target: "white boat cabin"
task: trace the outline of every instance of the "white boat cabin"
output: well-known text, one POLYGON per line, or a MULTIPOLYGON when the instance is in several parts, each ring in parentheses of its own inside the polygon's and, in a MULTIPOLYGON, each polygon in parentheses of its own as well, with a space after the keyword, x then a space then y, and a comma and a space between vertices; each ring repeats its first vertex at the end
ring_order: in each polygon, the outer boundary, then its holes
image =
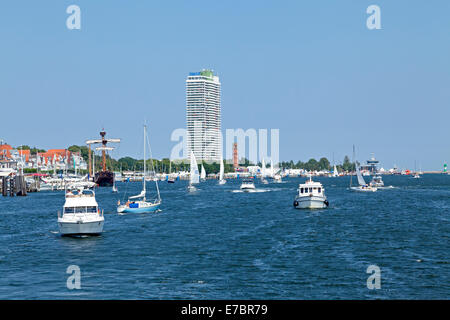
POLYGON ((323 196, 324 194, 324 189, 321 183, 319 182, 307 181, 306 183, 302 184, 299 185, 298 191, 298 195, 301 196, 309 196, 313 195, 314 196, 323 196))
POLYGON ((91 213, 99 213, 98 204, 96 201, 94 192, 91 190, 68 190, 66 194, 63 214, 68 214, 91 213))

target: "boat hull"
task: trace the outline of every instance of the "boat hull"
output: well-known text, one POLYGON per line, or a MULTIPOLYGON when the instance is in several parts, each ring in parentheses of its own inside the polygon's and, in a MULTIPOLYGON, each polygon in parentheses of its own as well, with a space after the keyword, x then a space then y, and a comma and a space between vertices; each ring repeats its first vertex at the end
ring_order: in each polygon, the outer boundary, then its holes
POLYGON ((80 222, 64 222, 60 221, 58 222, 60 230, 60 234, 63 236, 91 235, 99 235, 103 232, 104 220, 98 220, 100 221, 80 222))
POLYGON ((148 204, 142 205, 142 203, 139 203, 139 207, 135 208, 130 208, 129 206, 123 205, 118 207, 117 210, 118 213, 151 213, 155 212, 159 209, 160 205, 160 203, 152 204, 148 204))
POLYGON ((375 187, 369 187, 371 188, 364 187, 366 188, 358 187, 351 187, 351 190, 358 192, 376 192, 377 190, 377 188, 375 187))
POLYGON ((94 182, 100 187, 109 187, 113 186, 114 182, 114 175, 112 172, 108 171, 101 171, 96 173, 95 172, 95 177, 94 182))
POLYGON ((294 207, 297 209, 323 209, 328 207, 328 203, 325 197, 319 197, 315 196, 311 197, 308 196, 304 197, 297 197, 294 202, 294 207))

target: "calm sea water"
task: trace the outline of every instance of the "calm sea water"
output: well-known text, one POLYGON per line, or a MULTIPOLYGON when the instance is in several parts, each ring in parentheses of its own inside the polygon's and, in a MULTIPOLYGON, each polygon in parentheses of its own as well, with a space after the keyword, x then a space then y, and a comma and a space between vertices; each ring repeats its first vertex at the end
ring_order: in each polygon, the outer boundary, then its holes
MULTIPOLYGON (((140 193, 140 183, 118 183, 119 195, 112 194, 110 188, 97 188, 97 200, 105 212, 104 235, 79 239, 61 237, 58 233, 57 214, 64 202, 64 192, 40 192, 21 198, 0 198, 0 298, 5 299, 403 299, 450 299, 450 175, 424 175, 422 179, 399 176, 384 177, 385 184, 396 188, 372 193, 355 193, 348 190, 349 177, 331 178, 318 178, 325 186, 331 208, 317 211, 302 211, 294 209, 292 205, 297 186, 304 178, 288 178, 282 184, 256 185, 262 192, 247 194, 232 191, 239 189, 239 181, 229 181, 225 186, 218 186, 216 181, 201 182, 197 194, 186 194, 186 182, 180 181, 174 184, 159 183, 163 200, 161 213, 118 216, 115 212, 115 204, 125 193, 140 193), (79 265, 81 272, 81 290, 69 290, 66 286, 68 265, 79 265), (381 270, 381 290, 369 290, 366 285, 368 265, 378 265, 381 270)), ((153 183, 148 183, 148 188, 153 189, 153 183)))

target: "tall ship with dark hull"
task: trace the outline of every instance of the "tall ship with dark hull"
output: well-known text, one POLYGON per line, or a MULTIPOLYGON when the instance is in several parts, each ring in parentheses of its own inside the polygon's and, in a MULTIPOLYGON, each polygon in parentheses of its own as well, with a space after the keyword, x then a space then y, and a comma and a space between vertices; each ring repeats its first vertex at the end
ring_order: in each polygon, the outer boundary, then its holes
POLYGON ((107 169, 106 162, 106 152, 114 150, 114 147, 107 146, 108 143, 120 143, 120 139, 105 139, 106 133, 103 129, 100 133, 101 139, 86 140, 86 143, 89 147, 89 176, 93 177, 93 181, 100 187, 109 187, 113 186, 114 182, 114 173, 107 169), (102 144, 94 149, 102 152, 102 170, 92 175, 95 167, 94 160, 95 162, 95 157, 93 157, 91 162, 91 144, 102 144))
POLYGON ((114 183, 114 174, 110 171, 101 171, 96 173, 95 174, 94 181, 98 186, 103 187, 112 187, 114 183))

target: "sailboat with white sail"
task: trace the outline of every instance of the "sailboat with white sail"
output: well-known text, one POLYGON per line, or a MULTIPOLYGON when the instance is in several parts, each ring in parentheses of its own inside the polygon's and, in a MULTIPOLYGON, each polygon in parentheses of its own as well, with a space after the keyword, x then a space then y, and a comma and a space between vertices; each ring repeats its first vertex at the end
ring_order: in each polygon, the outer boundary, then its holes
POLYGON ((353 187, 352 184, 352 175, 350 178, 350 189, 354 191, 365 192, 373 192, 377 191, 377 187, 372 186, 367 184, 364 179, 361 173, 359 163, 355 161, 354 162, 355 156, 355 147, 353 144, 353 162, 355 163, 356 169, 356 173, 358 181, 359 186, 353 187))
POLYGON ((276 171, 273 164, 273 160, 271 158, 270 163, 270 176, 273 180, 273 182, 277 183, 281 183, 282 181, 282 180, 281 176, 278 171, 279 168, 278 167, 276 171))
POLYGON ((112 193, 118 193, 118 190, 115 183, 116 181, 115 173, 114 172, 114 177, 112 189, 112 193))
POLYGON ((204 167, 202 163, 201 167, 201 171, 200 178, 203 182, 204 181, 206 180, 206 172, 204 167))
POLYGON ((356 172, 359 186, 353 187, 351 185, 351 181, 350 184, 350 189, 354 191, 367 192, 373 192, 377 191, 377 187, 372 186, 367 184, 364 179, 361 173, 360 168, 358 162, 356 165, 356 172))
POLYGON ((265 179, 266 175, 266 166, 264 158, 262 158, 261 173, 261 183, 266 184, 268 184, 268 181, 265 179))
POLYGON ((219 181, 219 184, 222 185, 226 183, 227 182, 224 178, 224 163, 222 158, 220 161, 219 181))
POLYGON ((333 177, 338 177, 339 175, 336 165, 334 165, 332 176, 333 177))
POLYGON ((158 210, 161 204, 161 199, 157 181, 155 181, 157 194, 157 198, 151 201, 147 201, 146 194, 147 193, 146 188, 146 143, 147 135, 146 131, 147 127, 144 124, 144 169, 143 184, 143 188, 140 194, 133 196, 129 197, 127 202, 124 204, 120 204, 120 200, 118 203, 117 213, 149 213, 154 212, 158 210))
POLYGON ((171 169, 171 165, 172 161, 170 159, 169 162, 169 170, 168 181, 167 179, 168 183, 175 183, 175 179, 172 175, 171 169))
POLYGON ((414 169, 414 173, 413 178, 416 179, 420 179, 421 177, 419 173, 417 172, 416 167, 416 160, 415 162, 414 169))
POLYGON ((190 159, 190 178, 189 182, 188 189, 189 192, 193 192, 197 190, 197 189, 194 185, 199 183, 199 178, 198 165, 194 154, 192 150, 191 152, 190 159))

